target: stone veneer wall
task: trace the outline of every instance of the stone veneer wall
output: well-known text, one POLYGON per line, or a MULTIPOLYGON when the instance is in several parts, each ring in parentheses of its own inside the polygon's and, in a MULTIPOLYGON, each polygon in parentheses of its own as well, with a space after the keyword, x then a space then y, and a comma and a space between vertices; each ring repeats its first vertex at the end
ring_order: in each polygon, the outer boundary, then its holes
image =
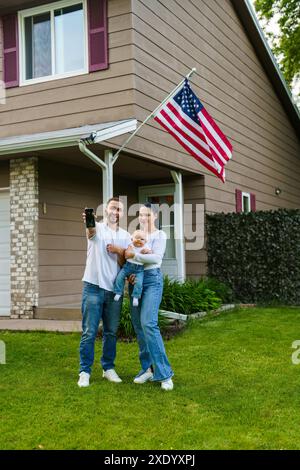
POLYGON ((38 162, 36 157, 24 157, 10 160, 10 186, 11 208, 11 318, 33 318, 34 308, 38 303, 38 203, 38 162))

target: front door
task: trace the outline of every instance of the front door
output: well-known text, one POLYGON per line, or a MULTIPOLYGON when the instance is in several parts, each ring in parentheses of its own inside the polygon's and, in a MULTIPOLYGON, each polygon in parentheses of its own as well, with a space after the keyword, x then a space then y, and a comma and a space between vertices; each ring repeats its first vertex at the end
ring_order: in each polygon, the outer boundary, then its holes
MULTIPOLYGON (((159 228, 163 230, 167 235, 167 241, 166 250, 162 265, 162 272, 173 279, 177 279, 179 276, 179 271, 178 260, 176 254, 176 245, 174 237, 175 223, 174 212, 171 212, 169 220, 165 221, 160 211, 159 216, 159 228)), ((173 206, 174 202, 175 184, 169 184, 167 185, 156 185, 139 187, 139 202, 142 203, 148 202, 159 205, 166 204, 169 206, 173 206)))
POLYGON ((0 316, 10 316, 10 200, 9 191, 0 190, 0 316))

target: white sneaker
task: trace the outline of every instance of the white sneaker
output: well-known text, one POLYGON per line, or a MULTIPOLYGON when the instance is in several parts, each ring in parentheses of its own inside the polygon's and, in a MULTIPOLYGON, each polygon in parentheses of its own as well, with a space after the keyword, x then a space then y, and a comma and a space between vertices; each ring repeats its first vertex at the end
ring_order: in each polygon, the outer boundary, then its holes
POLYGON ((139 304, 139 299, 134 297, 133 300, 133 306, 137 307, 139 304))
POLYGON ((174 385, 172 380, 171 378, 161 382, 161 388, 166 391, 169 391, 173 389, 174 385))
POLYGON ((89 385, 90 374, 87 373, 83 371, 79 374, 79 378, 78 385, 80 387, 88 387, 89 385))
POLYGON ((153 378, 153 374, 150 368, 148 370, 142 374, 134 379, 134 383, 139 384, 143 384, 149 380, 153 378))
POLYGON ((121 378, 118 375, 114 369, 108 369, 110 370, 103 371, 103 377, 112 382, 118 383, 122 382, 121 378))
POLYGON ((121 295, 117 294, 114 296, 114 301, 119 301, 121 297, 121 295))

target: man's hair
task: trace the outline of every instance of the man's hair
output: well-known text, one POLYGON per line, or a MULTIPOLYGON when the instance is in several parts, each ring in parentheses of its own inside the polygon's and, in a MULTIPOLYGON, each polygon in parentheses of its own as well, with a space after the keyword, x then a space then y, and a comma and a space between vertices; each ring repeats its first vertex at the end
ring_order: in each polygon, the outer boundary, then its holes
POLYGON ((121 196, 114 196, 116 197, 112 197, 107 201, 106 206, 107 207, 110 203, 110 202, 114 201, 117 202, 122 203, 122 201, 120 197, 121 196))

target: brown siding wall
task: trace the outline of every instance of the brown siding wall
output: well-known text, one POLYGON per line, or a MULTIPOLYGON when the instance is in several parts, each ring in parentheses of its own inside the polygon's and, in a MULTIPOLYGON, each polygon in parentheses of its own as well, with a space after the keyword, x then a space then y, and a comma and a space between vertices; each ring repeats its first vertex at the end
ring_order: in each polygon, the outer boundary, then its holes
POLYGON ((0 188, 9 187, 9 161, 0 161, 0 188))
POLYGON ((102 195, 102 176, 100 171, 93 171, 40 159, 39 164, 39 306, 61 304, 69 304, 80 301, 82 285, 81 281, 85 266, 87 242, 86 242, 84 226, 81 220, 82 209, 86 206, 97 208, 101 201, 102 195), (46 214, 42 213, 44 204, 46 205, 46 214))
POLYGON ((129 145, 132 150, 155 160, 167 162, 205 174, 206 198, 206 207, 209 212, 235 211, 235 188, 255 192, 257 200, 257 209, 274 209, 280 207, 300 207, 300 144, 284 110, 229 0, 159 0, 133 0, 134 53, 135 61, 136 113, 139 120, 144 119, 193 66, 197 66, 198 73, 192 77, 193 88, 234 146, 234 155, 226 170, 227 179, 225 185, 197 163, 194 159, 182 152, 178 144, 152 120, 129 145), (280 198, 274 194, 275 186, 283 189, 280 198))
MULTIPOLYGON (((186 207, 184 212, 185 220, 185 227, 190 219, 187 213, 192 211, 193 230, 196 230, 195 224, 200 222, 199 217, 197 221, 196 209, 196 205, 205 205, 205 193, 204 176, 186 176, 183 178, 184 192, 184 205, 189 205, 192 207, 186 207)), ((201 276, 206 274, 207 268, 207 253, 204 244, 203 248, 195 250, 186 250, 185 254, 186 260, 186 276, 189 278, 198 278, 201 276)))
MULTIPOLYGON (((131 4, 130 0, 114 0, 108 2, 109 61, 109 69, 75 77, 50 81, 38 84, 14 88, 7 90, 7 100, 6 105, 0 107, 0 138, 8 136, 35 133, 99 123, 130 118, 134 117, 133 98, 133 64, 132 27, 131 4)), ((2 80, 3 54, 2 39, 0 39, 0 80, 2 80)))
MULTIPOLYGON (((81 216, 84 206, 93 207, 95 210, 102 201, 102 174, 99 169, 91 170, 40 159, 39 164, 39 307, 55 305, 63 305, 79 303, 81 299, 82 281, 86 259, 86 252, 87 244, 84 225, 81 220, 81 216), (46 214, 43 213, 44 204, 46 204, 46 214)), ((137 187, 134 181, 129 182, 120 177, 114 180, 115 194, 127 194, 129 203, 135 202, 137 198, 137 187)))

